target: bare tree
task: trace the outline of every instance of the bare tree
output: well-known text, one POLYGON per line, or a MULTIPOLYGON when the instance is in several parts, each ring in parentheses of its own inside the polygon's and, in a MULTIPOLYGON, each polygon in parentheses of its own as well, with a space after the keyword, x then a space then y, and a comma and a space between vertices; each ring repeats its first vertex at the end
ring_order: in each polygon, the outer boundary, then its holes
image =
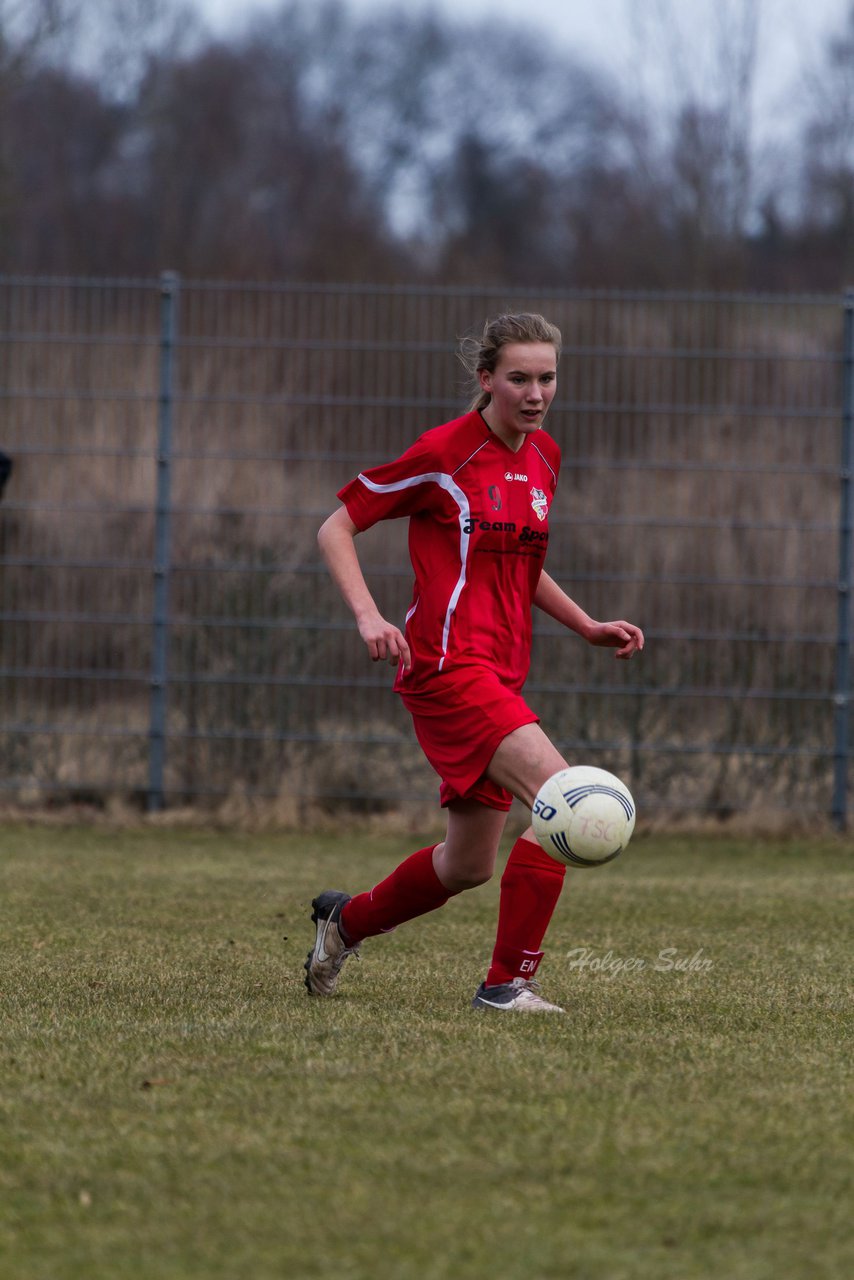
POLYGON ((146 191, 159 194, 156 209, 152 204, 145 238, 153 257, 172 262, 186 272, 252 276, 302 274, 322 279, 365 271, 383 278, 388 257, 386 223, 378 200, 372 199, 331 118, 320 116, 305 103, 293 65, 304 61, 304 51, 293 47, 288 54, 252 42, 243 48, 211 45, 189 60, 155 66, 142 88, 137 119, 139 138, 137 165, 146 191))
POLYGON ((850 4, 842 30, 829 39, 822 62, 808 79, 810 109, 803 136, 803 228, 812 243, 812 253, 823 282, 834 288, 849 282, 854 272, 854 4, 850 4))
POLYGON ((124 102, 132 101, 151 65, 158 60, 187 58, 201 48, 205 41, 205 31, 192 0, 76 0, 76 14, 65 41, 64 64, 69 68, 97 79, 103 93, 108 98, 124 102))
POLYGON ((641 135, 651 150, 641 165, 656 189, 655 202, 668 222, 683 255, 683 283, 705 284, 735 270, 754 201, 754 101, 763 0, 708 0, 704 17, 698 21, 695 8, 690 18, 675 0, 653 0, 649 5, 633 7, 634 60, 640 68, 652 68, 659 92, 653 101, 649 77, 639 76, 634 106, 638 118, 647 124, 641 135))
POLYGON ((15 212, 14 208, 16 187, 11 129, 11 103, 14 92, 42 57, 47 55, 70 26, 76 14, 76 0, 0 0, 0 256, 8 249, 15 212))
POLYGON ((35 271, 150 272, 168 265, 193 275, 362 279, 425 278, 546 285, 729 286, 780 278, 776 264, 785 260, 791 282, 799 244, 806 255, 816 236, 851 236, 854 18, 828 51, 824 94, 817 94, 805 141, 803 235, 785 222, 773 183, 757 195, 753 108, 761 17, 775 0, 706 0, 705 43, 694 40, 677 0, 632 4, 637 66, 657 68, 658 97, 639 75, 616 80, 512 23, 447 18, 407 5, 365 14, 342 0, 283 0, 278 11, 257 16, 226 40, 212 40, 189 15, 192 0, 0 0, 0 265, 35 271))
POLYGON ((0 82, 5 81, 51 49, 62 35, 66 33, 76 19, 79 0, 0 0, 0 82))
POLYGON ((547 49, 529 30, 490 19, 476 22, 442 18, 423 10, 396 9, 361 18, 342 4, 292 4, 258 23, 257 36, 269 50, 299 46, 298 90, 312 117, 333 129, 371 191, 375 192, 399 241, 416 248, 423 271, 468 278, 553 281, 573 279, 574 229, 566 214, 566 194, 586 168, 613 167, 625 151, 619 87, 565 51, 547 49))

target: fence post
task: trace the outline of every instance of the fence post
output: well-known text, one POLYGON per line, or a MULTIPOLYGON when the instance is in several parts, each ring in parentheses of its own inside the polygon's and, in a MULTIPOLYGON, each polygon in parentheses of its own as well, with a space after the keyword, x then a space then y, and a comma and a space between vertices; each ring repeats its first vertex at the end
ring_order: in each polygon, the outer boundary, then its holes
POLYGON ((155 524, 152 658, 150 688, 148 811, 160 811, 164 806, 164 769, 165 763, 168 666, 169 590, 171 552, 171 474, 173 395, 178 300, 180 280, 175 272, 163 272, 160 281, 160 326, 157 467, 155 524))
POLYGON ((833 824, 842 832, 847 828, 847 802, 851 693, 851 609, 852 563, 852 471, 854 465, 854 287, 847 290, 844 298, 842 431, 840 473, 840 503, 837 614, 837 636, 834 743, 834 780, 832 810, 833 824))

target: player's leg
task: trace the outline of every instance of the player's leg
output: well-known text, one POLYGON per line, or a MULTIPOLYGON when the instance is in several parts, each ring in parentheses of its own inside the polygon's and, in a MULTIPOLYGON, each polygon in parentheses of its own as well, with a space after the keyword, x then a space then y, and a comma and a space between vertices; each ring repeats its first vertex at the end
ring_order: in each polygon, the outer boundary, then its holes
MULTIPOLYGON (((486 979, 475 998, 476 1007, 492 1004, 496 1007, 507 1007, 513 988, 533 980, 543 956, 542 943, 562 889, 566 869, 544 852, 529 826, 513 845, 501 880, 499 914, 495 945, 486 979), (496 999, 505 1002, 496 1006, 496 999)), ((566 762, 537 724, 528 724, 508 734, 495 752, 488 771, 490 779, 509 790, 530 808, 542 782, 566 766, 566 762)))
POLYGON ((434 849, 433 864, 439 878, 452 894, 485 883, 493 874, 499 845, 508 813, 473 800, 457 800, 448 805, 448 822, 445 840, 434 849))
POLYGON ((448 824, 445 841, 413 853, 388 877, 370 891, 353 897, 342 910, 342 923, 346 935, 354 942, 392 930, 400 924, 440 907, 451 896, 485 882, 492 875, 506 814, 475 801, 455 801, 448 808, 448 824))
POLYGON ((352 897, 338 890, 326 891, 313 901, 316 942, 306 961, 306 986, 312 995, 332 995, 342 966, 349 956, 355 954, 364 938, 390 932, 402 923, 442 907, 449 897, 490 879, 507 814, 474 801, 454 801, 449 807, 446 840, 413 853, 386 878, 371 890, 352 897))
POLYGON ((567 767, 567 762, 537 723, 530 723, 513 730, 502 739, 493 755, 487 770, 487 776, 494 782, 508 790, 530 809, 539 790, 545 781, 555 773, 567 767))

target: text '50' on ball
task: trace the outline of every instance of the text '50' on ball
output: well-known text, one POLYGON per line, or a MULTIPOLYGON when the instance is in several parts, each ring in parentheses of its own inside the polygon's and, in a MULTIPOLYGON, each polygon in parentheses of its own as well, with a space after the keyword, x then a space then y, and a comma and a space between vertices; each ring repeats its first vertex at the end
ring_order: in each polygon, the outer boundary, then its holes
POLYGON ((632 795, 622 781, 610 772, 593 766, 573 766, 560 771, 548 779, 539 790, 532 808, 532 826, 537 839, 546 852, 559 862, 582 867, 599 866, 616 858, 626 847, 634 830, 636 811, 632 795))

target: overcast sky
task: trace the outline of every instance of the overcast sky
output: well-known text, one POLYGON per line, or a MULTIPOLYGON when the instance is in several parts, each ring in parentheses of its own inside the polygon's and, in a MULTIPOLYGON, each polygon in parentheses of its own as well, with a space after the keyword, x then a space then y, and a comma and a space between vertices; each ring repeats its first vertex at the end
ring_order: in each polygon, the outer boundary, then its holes
MULTIPOLYGON (((475 21, 495 15, 533 31, 541 31, 549 45, 560 43, 618 76, 652 105, 684 100, 692 82, 708 85, 716 73, 715 47, 716 23, 738 21, 754 2, 759 4, 760 22, 753 120, 755 141, 772 143, 798 124, 800 100, 808 93, 808 76, 820 62, 829 34, 843 30, 851 0, 465 0, 464 6, 457 0, 349 0, 350 8, 364 13, 397 6, 426 9, 475 21)), ((221 34, 241 26, 253 11, 272 11, 283 6, 280 0, 192 0, 201 14, 221 34)))
MULTIPOLYGON (((467 0, 463 8, 457 0, 349 0, 352 8, 366 12, 391 7, 423 8, 474 19, 496 15, 543 32, 550 41, 560 41, 576 51, 587 53, 620 73, 631 66, 645 31, 661 12, 679 15, 673 37, 700 58, 715 14, 742 12, 750 0, 526 0, 467 0)), ((829 30, 841 29, 850 0, 759 0, 763 92, 817 55, 829 30)), ((238 6, 234 0, 193 0, 200 12, 220 31, 227 30, 253 10, 275 10, 283 0, 246 0, 238 6)))

